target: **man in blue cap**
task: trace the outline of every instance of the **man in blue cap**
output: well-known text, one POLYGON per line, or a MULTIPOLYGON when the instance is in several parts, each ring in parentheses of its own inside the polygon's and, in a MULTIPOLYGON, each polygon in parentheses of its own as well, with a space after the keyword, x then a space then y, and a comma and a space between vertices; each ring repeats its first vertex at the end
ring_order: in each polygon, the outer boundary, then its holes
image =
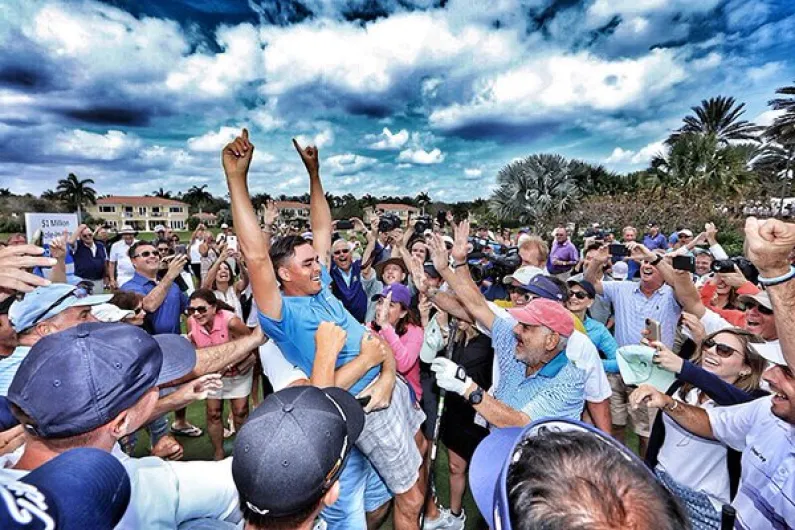
POLYGON ((473 495, 479 510, 490 528, 505 530, 516 528, 638 528, 649 530, 677 530, 689 527, 686 515, 674 496, 660 484, 641 460, 622 444, 592 426, 577 421, 551 418, 534 422, 523 428, 496 429, 482 441, 473 455, 469 475, 473 495))
POLYGON ((37 288, 12 304, 8 311, 8 318, 18 336, 18 345, 11 355, 0 360, 0 396, 6 395, 9 387, 20 364, 28 354, 31 348, 42 337, 68 329, 81 323, 96 321, 91 314, 91 306, 108 302, 113 295, 99 295, 89 296, 85 291, 74 286, 62 283, 56 283, 37 288))
POLYGON ((131 489, 130 480, 123 465, 113 456, 101 450, 88 448, 77 448, 61 454, 17 481, 0 486, 0 528, 11 530, 55 529, 60 530, 111 529, 120 521, 129 503, 131 489))
POLYGON ((78 447, 91 447, 114 453, 131 476, 132 490, 130 505, 117 529, 173 529, 184 521, 201 519, 238 521, 237 496, 231 474, 231 458, 218 462, 168 462, 156 457, 131 459, 122 454, 117 442, 150 420, 158 401, 158 386, 178 379, 189 373, 196 361, 195 352, 188 341, 177 335, 150 336, 139 328, 125 324, 85 323, 62 332, 44 337, 35 344, 21 364, 8 393, 12 411, 25 429, 26 442, 22 455, 14 467, 0 470, 0 484, 15 481, 67 450, 78 447))
POLYGON ((350 454, 364 427, 365 417, 362 407, 349 392, 339 388, 331 387, 321 389, 311 386, 287 387, 267 397, 241 429, 236 440, 232 472, 240 497, 240 506, 248 530, 264 528, 310 528, 323 507, 332 505, 339 496, 340 488, 338 480, 350 454))

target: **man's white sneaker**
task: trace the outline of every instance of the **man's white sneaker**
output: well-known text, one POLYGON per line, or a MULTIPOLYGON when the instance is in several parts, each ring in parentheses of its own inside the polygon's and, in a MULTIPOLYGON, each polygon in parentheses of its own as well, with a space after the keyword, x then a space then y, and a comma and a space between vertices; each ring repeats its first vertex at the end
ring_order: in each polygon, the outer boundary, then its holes
POLYGON ((439 510, 440 514, 438 518, 433 520, 425 519, 422 530, 465 530, 466 515, 463 509, 459 516, 454 516, 450 510, 446 508, 440 507, 439 510))

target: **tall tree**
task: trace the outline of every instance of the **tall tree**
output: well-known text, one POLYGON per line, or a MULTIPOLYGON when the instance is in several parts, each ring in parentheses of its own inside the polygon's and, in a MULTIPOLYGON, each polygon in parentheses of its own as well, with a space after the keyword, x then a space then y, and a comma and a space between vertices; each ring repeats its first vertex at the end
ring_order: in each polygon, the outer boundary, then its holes
POLYGON ((415 204, 420 208, 423 215, 425 214, 425 209, 432 201, 430 196, 426 192, 418 193, 414 199, 415 204))
POLYGON ((572 209, 577 203, 581 194, 577 187, 574 164, 559 155, 542 154, 530 156, 526 159, 513 162, 502 168, 497 176, 498 188, 491 197, 491 209, 499 220, 516 221, 535 224, 539 229, 545 229, 546 219, 555 214, 564 213, 572 209))
POLYGON ((776 98, 767 103, 775 110, 781 110, 785 112, 776 118, 766 132, 766 136, 783 146, 792 146, 795 142, 795 85, 778 88, 775 93, 785 97, 776 98))
POLYGON ((714 134, 720 144, 727 144, 731 140, 757 140, 763 128, 745 120, 740 119, 744 112, 745 103, 736 104, 734 97, 717 96, 706 100, 702 100, 700 106, 690 108, 696 115, 689 115, 684 118, 684 125, 670 136, 668 140, 669 145, 675 143, 682 134, 693 133, 707 135, 714 134))
POLYGON ((167 199, 171 199, 173 198, 172 193, 170 190, 164 190, 161 186, 159 189, 152 192, 151 195, 155 197, 158 197, 167 199))
POLYGON ((206 189, 208 185, 197 186, 193 185, 187 192, 182 195, 182 200, 187 203, 196 208, 203 208, 214 201, 214 197, 206 189))
POLYGON ((78 216, 78 220, 82 220, 82 207, 87 204, 96 204, 96 192, 90 185, 95 183, 92 179, 86 179, 80 180, 73 173, 69 173, 68 177, 58 181, 57 189, 62 199, 70 209, 75 210, 78 216))

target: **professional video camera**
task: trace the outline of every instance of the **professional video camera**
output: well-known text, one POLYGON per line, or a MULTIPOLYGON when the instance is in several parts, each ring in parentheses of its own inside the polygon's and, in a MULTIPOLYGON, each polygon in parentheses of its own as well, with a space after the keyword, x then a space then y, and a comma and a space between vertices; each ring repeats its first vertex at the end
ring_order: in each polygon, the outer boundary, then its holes
POLYGON ((433 218, 429 215, 422 215, 417 217, 414 226, 414 233, 421 235, 427 230, 433 230, 433 218))
POLYGON ((513 273, 521 264, 521 259, 518 253, 518 247, 513 247, 501 248, 501 253, 486 253, 482 251, 485 245, 481 245, 476 238, 472 238, 473 250, 468 256, 469 266, 472 277, 475 282, 479 283, 486 278, 491 278, 494 283, 498 283, 502 282, 503 278, 513 273), (477 259, 477 263, 471 263, 477 259), (479 249, 475 250, 479 244, 479 249), (486 262, 483 261, 485 257, 486 262))
POLYGON ((380 218, 378 226, 378 231, 382 233, 391 232, 391 231, 401 227, 402 223, 400 219, 397 215, 393 214, 383 214, 380 218))

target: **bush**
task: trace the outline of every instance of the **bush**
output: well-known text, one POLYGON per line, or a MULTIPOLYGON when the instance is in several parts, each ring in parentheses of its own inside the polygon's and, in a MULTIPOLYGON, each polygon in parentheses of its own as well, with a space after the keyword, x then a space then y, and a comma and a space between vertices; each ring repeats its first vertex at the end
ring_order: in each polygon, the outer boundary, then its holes
POLYGON ((0 233, 11 233, 20 232, 24 233, 25 231, 24 221, 12 218, 0 218, 0 233))

